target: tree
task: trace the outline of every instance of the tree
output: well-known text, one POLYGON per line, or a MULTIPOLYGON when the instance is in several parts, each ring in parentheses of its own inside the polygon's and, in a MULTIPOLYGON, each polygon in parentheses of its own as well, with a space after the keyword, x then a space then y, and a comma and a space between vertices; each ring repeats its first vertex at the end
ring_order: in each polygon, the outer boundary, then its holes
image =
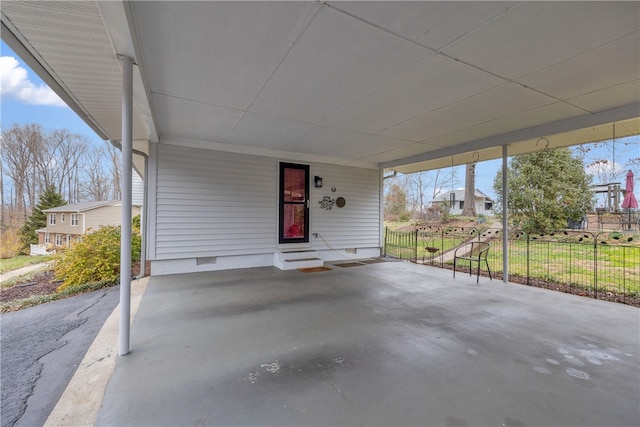
POLYGON ((475 217, 477 213, 476 214, 475 199, 475 163, 470 163, 466 165, 465 176, 465 201, 462 213, 462 216, 471 217, 475 217))
POLYGON ((38 238, 36 230, 46 227, 47 216, 44 210, 64 205, 67 203, 60 194, 56 190, 55 186, 51 185, 46 188, 44 192, 40 197, 38 204, 34 208, 25 225, 20 228, 20 240, 21 246, 20 251, 24 253, 29 253, 30 244, 38 244, 38 238))
MULTIPOLYGON (((580 221, 593 206, 592 194, 589 188, 591 177, 586 174, 581 160, 572 156, 570 149, 566 148, 548 149, 515 157, 511 160, 507 173, 507 181, 509 189, 508 207, 511 223, 526 232, 537 232, 566 228, 569 221, 580 221)), ((500 170, 494 180, 494 188, 497 194, 497 205, 502 206, 502 174, 500 170)))
POLYGON ((405 221, 409 219, 409 213, 407 209, 407 197, 405 192, 398 184, 392 184, 390 187, 388 192, 385 197, 385 203, 384 214, 385 220, 396 221, 405 221))
POLYGON ((19 214, 23 214, 26 217, 27 208, 32 205, 32 201, 35 200, 34 195, 35 186, 34 179, 37 175, 34 170, 33 155, 41 145, 42 133, 42 129, 40 125, 31 124, 23 126, 15 125, 10 129, 3 129, 1 141, 2 147, 2 162, 4 163, 3 172, 11 179, 15 193, 15 201, 11 201, 13 205, 17 208, 19 214))
POLYGON ((114 193, 113 181, 105 167, 103 160, 105 157, 105 149, 102 147, 95 147, 86 153, 86 163, 84 167, 84 171, 86 175, 86 181, 81 184, 81 192, 84 197, 89 200, 109 200, 110 196, 114 193))

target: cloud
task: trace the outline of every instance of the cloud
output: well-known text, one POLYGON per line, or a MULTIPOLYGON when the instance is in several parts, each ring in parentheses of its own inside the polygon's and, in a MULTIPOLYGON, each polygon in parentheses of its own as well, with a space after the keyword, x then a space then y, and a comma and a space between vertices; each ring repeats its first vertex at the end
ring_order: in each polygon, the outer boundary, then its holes
POLYGON ((15 58, 10 56, 2 56, 0 59, 0 96, 14 98, 25 103, 34 105, 67 106, 46 84, 37 85, 30 81, 28 75, 27 70, 19 64, 15 58))

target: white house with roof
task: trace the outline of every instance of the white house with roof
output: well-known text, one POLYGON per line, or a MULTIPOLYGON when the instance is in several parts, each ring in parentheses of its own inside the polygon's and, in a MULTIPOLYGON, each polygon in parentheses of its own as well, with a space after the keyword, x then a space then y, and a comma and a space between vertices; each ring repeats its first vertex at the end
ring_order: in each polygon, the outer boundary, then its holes
POLYGON ((146 254, 153 275, 259 266, 298 267, 295 257, 320 261, 379 255, 382 246, 383 172, 392 171, 406 173, 493 159, 542 149, 610 139, 613 122, 617 138, 640 133, 640 52, 638 45, 640 4, 636 2, 202 2, 92 1, 4 2, 2 6, 2 37, 99 136, 122 148, 124 165, 131 161, 147 186, 146 254))
MULTIPOLYGON (((443 203, 447 203, 449 207, 449 212, 454 215, 461 215, 463 211, 466 202, 465 197, 465 188, 459 188, 457 189, 442 193, 435 198, 431 203, 432 206, 437 206, 443 203)), ((473 202, 475 206, 476 214, 481 215, 479 214, 490 216, 494 215, 493 206, 493 200, 487 195, 478 189, 475 189, 474 198, 473 202)))

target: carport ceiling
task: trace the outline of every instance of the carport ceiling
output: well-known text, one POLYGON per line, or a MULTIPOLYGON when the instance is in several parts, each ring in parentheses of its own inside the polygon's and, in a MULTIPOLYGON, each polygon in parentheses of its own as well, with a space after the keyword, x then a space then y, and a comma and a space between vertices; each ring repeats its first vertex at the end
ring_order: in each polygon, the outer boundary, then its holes
POLYGON ((510 154, 535 150, 538 139, 545 136, 553 147, 610 139, 615 121, 617 137, 640 134, 640 3, 634 2, 112 2, 2 2, 3 37, 30 56, 41 68, 40 72, 105 138, 120 140, 118 85, 120 68, 117 54, 134 56, 136 63, 136 105, 138 113, 134 133, 137 140, 356 165, 391 168, 406 172, 501 157, 501 145, 508 144, 510 154))

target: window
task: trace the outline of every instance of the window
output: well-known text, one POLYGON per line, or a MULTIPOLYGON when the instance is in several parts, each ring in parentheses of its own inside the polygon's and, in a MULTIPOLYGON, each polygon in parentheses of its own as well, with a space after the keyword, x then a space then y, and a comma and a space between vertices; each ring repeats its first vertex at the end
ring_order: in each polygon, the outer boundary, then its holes
POLYGON ((72 214, 71 213, 70 223, 71 221, 71 226, 77 226, 78 224, 78 214, 74 214, 76 213, 72 214))
POLYGON ((459 209, 462 209, 460 210, 464 209, 464 201, 460 200, 462 201, 459 201, 459 209))
POLYGON ((49 214, 49 224, 51 225, 55 225, 56 223, 56 215, 52 213, 53 214, 49 214))
POLYGON ((72 237, 71 235, 67 235, 66 238, 66 244, 67 248, 70 248, 71 240, 72 242, 72 237))
POLYGON ((492 202, 485 202, 485 210, 492 210, 493 208, 493 206, 492 202))
POLYGON ((50 233, 45 233, 45 244, 50 244, 51 242, 51 240, 50 233))
POLYGON ((65 220, 65 215, 63 212, 61 215, 61 222, 65 223, 64 222, 65 220))
POLYGON ((63 239, 61 234, 56 234, 55 237, 55 245, 58 246, 62 246, 63 242, 62 244, 63 239))

